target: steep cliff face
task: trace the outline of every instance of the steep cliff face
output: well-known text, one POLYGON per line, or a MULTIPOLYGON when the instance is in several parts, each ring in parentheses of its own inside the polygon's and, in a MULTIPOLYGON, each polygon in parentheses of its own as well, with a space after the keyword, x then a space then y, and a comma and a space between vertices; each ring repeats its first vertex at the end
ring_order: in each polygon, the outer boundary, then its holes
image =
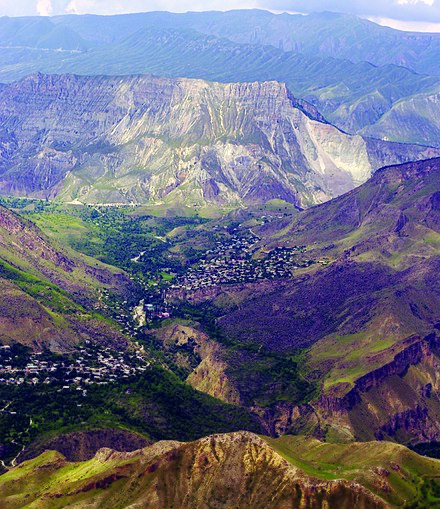
POLYGON ((162 343, 162 347, 167 351, 169 355, 173 355, 175 362, 190 372, 186 380, 191 386, 198 390, 228 403, 239 405, 241 401, 239 393, 226 372, 228 366, 224 359, 224 352, 221 345, 213 341, 205 334, 194 327, 180 323, 175 323, 152 332, 154 336, 162 343))
POLYGON ((375 509, 389 507, 384 501, 356 482, 342 479, 326 480, 313 477, 288 462, 263 439, 246 431, 227 435, 214 435, 189 444, 181 444, 177 442, 160 442, 150 447, 130 453, 118 453, 109 449, 101 449, 91 461, 81 464, 68 464, 61 455, 48 452, 38 458, 11 471, 0 478, 0 491, 5 509, 17 509, 25 498, 27 504, 36 499, 40 508, 68 505, 72 507, 115 507, 147 507, 157 509, 177 507, 184 509, 217 507, 228 508, 261 508, 282 509, 290 507, 301 507, 305 509, 322 509, 330 507, 345 509, 375 509), (30 476, 23 476, 24 471, 33 472, 30 476), (60 481, 55 483, 50 480, 55 477, 60 481))
POLYGON ((108 77, 48 76, 36 74, 0 89, 0 192, 89 203, 182 203, 192 206, 211 204, 220 206, 262 202, 276 197, 303 206, 318 203, 343 193, 365 181, 375 169, 383 165, 437 155, 434 149, 368 140, 358 136, 349 136, 327 123, 310 107, 293 99, 285 86, 276 82, 220 84, 196 80, 143 77, 108 77))
POLYGON ((63 17, 42 20, 38 18, 5 18, 1 20, 0 39, 0 82, 11 82, 37 71, 48 73, 76 73, 82 75, 130 75, 151 73, 158 76, 189 77, 225 82, 248 82, 270 80, 285 82, 295 95, 315 104, 327 119, 347 132, 358 133, 365 127, 370 136, 421 144, 438 144, 438 118, 426 94, 439 85, 439 39, 437 34, 408 33, 386 28, 353 16, 321 14, 305 16, 276 15, 262 11, 247 11, 175 14, 171 13, 144 13, 127 16, 63 17), (424 115, 405 113, 406 123, 392 113, 395 106, 408 101, 416 101, 424 115))
POLYGON ((391 438, 404 443, 414 443, 440 440, 440 413, 437 397, 440 389, 437 375, 440 364, 438 353, 439 340, 434 333, 424 338, 409 338, 408 345, 397 354, 392 361, 364 375, 356 380, 353 388, 347 391, 346 384, 338 384, 323 394, 315 408, 322 423, 329 425, 333 433, 364 440, 382 440, 391 438))
POLYGON ((222 358, 218 345, 211 343, 208 347, 204 349, 206 354, 201 362, 189 376, 186 381, 196 389, 229 403, 238 405, 242 402, 239 392, 231 381, 227 373, 228 364, 222 358))

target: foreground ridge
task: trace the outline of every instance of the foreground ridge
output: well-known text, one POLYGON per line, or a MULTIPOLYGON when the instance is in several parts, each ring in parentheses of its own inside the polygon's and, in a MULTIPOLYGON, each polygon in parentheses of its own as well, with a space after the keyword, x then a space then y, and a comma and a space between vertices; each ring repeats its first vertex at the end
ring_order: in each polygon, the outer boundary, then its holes
POLYGON ((139 503, 148 508, 181 508, 228 507, 279 508, 296 507, 313 508, 336 507, 343 509, 385 508, 389 505, 357 482, 335 478, 326 480, 308 474, 281 456, 265 439, 248 432, 238 432, 222 435, 213 435, 188 444, 171 441, 164 441, 134 452, 122 453, 106 449, 99 450, 93 459, 84 463, 69 464, 60 453, 48 451, 37 458, 14 469, 0 478, 0 487, 5 509, 19 508, 24 496, 27 502, 38 501, 38 507, 106 507, 110 503, 115 507, 137 507, 139 503))

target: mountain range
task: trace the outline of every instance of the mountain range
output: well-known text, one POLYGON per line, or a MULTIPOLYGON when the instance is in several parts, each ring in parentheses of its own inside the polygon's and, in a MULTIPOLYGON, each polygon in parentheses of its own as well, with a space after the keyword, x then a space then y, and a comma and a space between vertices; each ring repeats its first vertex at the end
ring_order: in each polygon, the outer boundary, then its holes
POLYGON ((438 145, 437 100, 439 85, 439 37, 435 34, 418 34, 401 32, 350 16, 327 13, 306 16, 276 15, 261 11, 233 11, 224 13, 189 13, 185 14, 151 13, 121 16, 66 16, 51 18, 5 18, 1 19, 0 54, 3 62, 0 72, 0 81, 12 81, 34 72, 121 75, 153 73, 163 76, 196 78, 226 82, 278 80, 286 83, 293 94, 314 104, 328 120, 352 134, 359 133, 394 141, 438 145), (414 111, 414 103, 422 105, 421 109, 414 111))
POLYGON ((141 505, 153 508, 173 507, 188 508, 213 506, 227 508, 243 507, 264 508, 303 507, 307 509, 328 507, 370 509, 400 507, 422 491, 421 504, 433 499, 437 491, 436 477, 439 471, 438 461, 421 457, 401 446, 377 443, 342 445, 323 444, 316 440, 287 437, 272 441, 246 432, 225 435, 215 435, 190 443, 163 441, 133 452, 119 452, 106 448, 100 449, 92 459, 86 462, 70 462, 60 453, 49 451, 2 476, 0 490, 5 509, 18 509, 29 503, 41 508, 66 507, 126 507, 141 505), (310 457, 310 450, 322 461, 323 467, 318 467, 310 457))

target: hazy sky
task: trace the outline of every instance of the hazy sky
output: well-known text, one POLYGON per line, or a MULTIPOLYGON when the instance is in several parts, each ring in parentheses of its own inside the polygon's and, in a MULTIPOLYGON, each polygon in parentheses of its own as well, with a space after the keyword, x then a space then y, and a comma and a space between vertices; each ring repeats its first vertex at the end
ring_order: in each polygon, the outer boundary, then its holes
POLYGON ((190 10, 220 10, 256 8, 278 11, 297 12, 307 13, 326 10, 330 11, 351 13, 366 17, 382 24, 388 24, 402 29, 429 30, 440 31, 440 0, 204 0, 53 0, 0 0, 0 15, 16 16, 27 15, 55 15, 69 13, 82 14, 86 13, 103 14, 112 14, 158 10, 164 10, 178 12, 184 12, 190 10))

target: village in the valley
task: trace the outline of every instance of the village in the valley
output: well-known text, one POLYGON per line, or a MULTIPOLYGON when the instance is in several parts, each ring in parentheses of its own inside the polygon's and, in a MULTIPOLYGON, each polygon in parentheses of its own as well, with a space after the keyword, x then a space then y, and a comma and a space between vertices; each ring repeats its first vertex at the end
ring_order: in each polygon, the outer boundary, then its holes
POLYGON ((205 251, 200 259, 180 276, 172 273, 170 269, 162 268, 168 273, 170 277, 154 283, 153 287, 149 287, 144 298, 133 309, 131 316, 134 320, 135 326, 124 316, 115 319, 124 324, 124 332, 132 332, 152 321, 163 320, 171 317, 173 308, 170 303, 190 292, 201 290, 214 286, 240 284, 273 279, 288 279, 294 276, 294 272, 301 268, 305 268, 315 263, 326 265, 330 262, 326 259, 320 260, 309 259, 305 254, 307 250, 306 246, 277 247, 268 252, 262 250, 255 256, 258 251, 260 238, 249 228, 244 235, 236 227, 230 236, 215 241, 215 246, 205 251))
MULTIPOLYGON (((191 268, 180 278, 169 286, 171 292, 178 290, 192 291, 217 285, 246 283, 269 279, 280 279, 292 277, 294 271, 299 268, 306 267, 316 262, 312 260, 299 260, 298 255, 306 252, 306 246, 282 247, 275 248, 269 252, 262 252, 259 257, 253 257, 259 238, 250 230, 247 236, 236 234, 225 240, 217 242, 213 249, 206 251, 205 255, 198 264, 191 268)), ((319 261, 320 264, 326 261, 319 261)))
POLYGON ((136 348, 135 352, 128 352, 116 351, 108 347, 103 347, 86 341, 85 344, 68 357, 63 355, 58 357, 48 352, 33 352, 24 358, 16 355, 13 348, 7 345, 0 347, 0 383, 11 385, 30 384, 28 385, 60 383, 60 390, 75 389, 86 393, 88 384, 105 384, 128 378, 144 371, 148 368, 149 363, 144 354, 143 347, 135 343, 136 348))
MULTIPOLYGON (((123 333, 135 338, 139 330, 146 326, 171 318, 173 314, 173 307, 170 303, 174 296, 219 285, 248 283, 261 280, 291 278, 295 270, 315 263, 326 264, 327 260, 310 260, 303 256, 306 251, 306 246, 278 247, 268 252, 262 252, 255 256, 260 238, 249 229, 245 235, 236 229, 229 236, 215 241, 215 246, 204 252, 203 257, 181 276, 174 275, 168 280, 163 280, 146 289, 144 298, 130 310, 127 309, 127 301, 111 306, 114 319, 119 322, 123 333)), ((61 390, 77 390, 87 394, 87 386, 94 384, 106 384, 129 378, 146 370, 150 364, 143 347, 134 341, 135 351, 123 352, 89 342, 85 342, 82 346, 76 349, 68 356, 55 356, 46 352, 33 352, 28 354, 26 359, 19 363, 10 346, 0 346, 0 383, 15 385, 58 384, 61 390)), ((102 294, 107 300, 109 291, 103 290, 102 294)), ((111 308, 102 302, 105 308, 111 308)))

